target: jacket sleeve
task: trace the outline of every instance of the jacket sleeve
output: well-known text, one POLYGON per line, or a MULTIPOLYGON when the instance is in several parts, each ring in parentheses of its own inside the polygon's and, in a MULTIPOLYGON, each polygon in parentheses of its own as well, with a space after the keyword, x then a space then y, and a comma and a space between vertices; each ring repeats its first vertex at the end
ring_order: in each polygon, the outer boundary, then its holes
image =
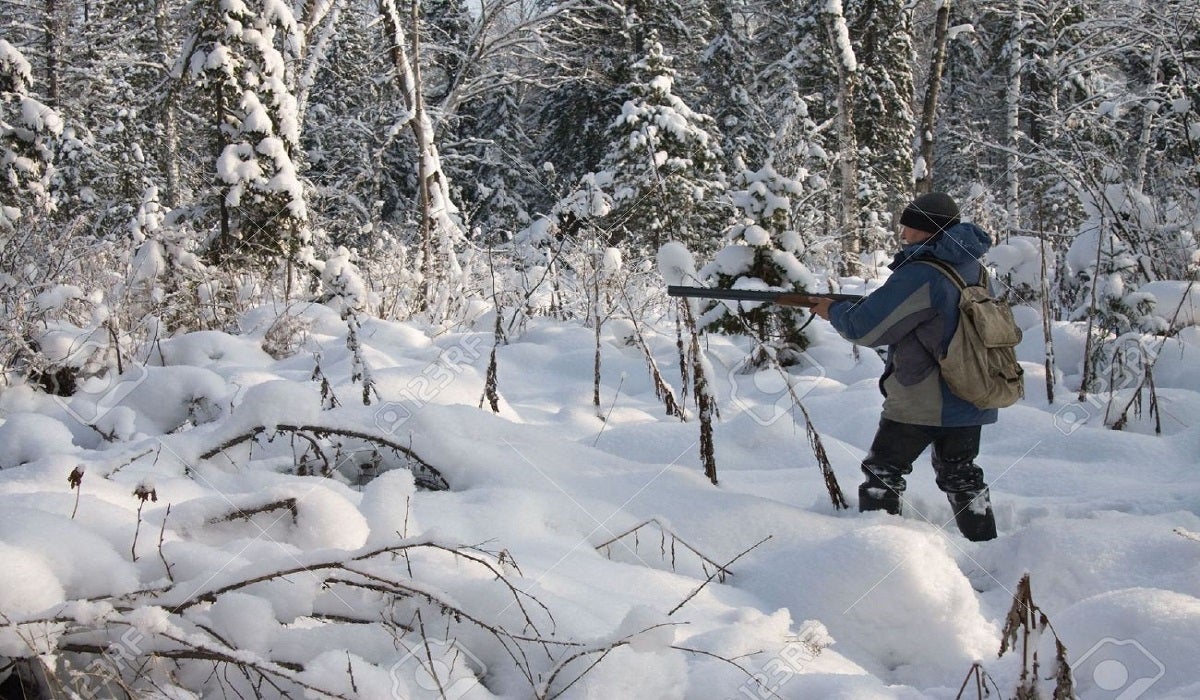
POLYGON ((840 335, 855 344, 874 347, 892 345, 923 323, 935 317, 937 312, 932 303, 932 282, 916 268, 902 268, 891 275, 883 286, 860 301, 834 303, 830 308, 830 322, 840 335))

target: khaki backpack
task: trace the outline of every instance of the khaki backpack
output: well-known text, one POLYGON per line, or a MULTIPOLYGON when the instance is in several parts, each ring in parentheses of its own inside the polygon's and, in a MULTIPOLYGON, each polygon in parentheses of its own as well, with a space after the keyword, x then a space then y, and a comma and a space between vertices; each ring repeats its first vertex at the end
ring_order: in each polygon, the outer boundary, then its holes
POLYGON ((981 279, 977 285, 967 285, 962 277, 952 266, 939 260, 926 259, 918 261, 936 267, 960 289, 959 322, 945 355, 939 360, 942 377, 954 394, 980 408, 1003 408, 1013 404, 1024 395, 1023 370, 1016 358, 1015 347, 1022 340, 1022 332, 1016 324, 1009 305, 993 297, 989 290, 987 272, 981 265, 981 279))

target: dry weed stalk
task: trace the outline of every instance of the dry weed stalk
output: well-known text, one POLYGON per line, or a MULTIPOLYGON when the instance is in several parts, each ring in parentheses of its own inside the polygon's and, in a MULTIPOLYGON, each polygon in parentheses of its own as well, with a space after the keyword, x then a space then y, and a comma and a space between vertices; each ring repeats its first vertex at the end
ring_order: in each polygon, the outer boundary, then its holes
POLYGON ((1040 665, 1037 648, 1042 634, 1047 630, 1051 633, 1056 644, 1053 700, 1071 700, 1076 697, 1067 656, 1067 651, 1044 612, 1034 603, 1031 592, 1030 577, 1027 572, 1020 580, 1003 628, 999 656, 1002 656, 1020 641, 1022 658, 1021 674, 1015 696, 1016 700, 1037 700, 1041 697, 1038 688, 1040 665))
POLYGON ((610 558, 612 545, 631 535, 634 539, 634 545, 631 551, 636 554, 640 545, 639 534, 643 529, 652 526, 658 529, 660 555, 664 561, 668 561, 668 537, 669 539, 669 561, 672 571, 676 571, 676 544, 681 545, 700 559, 703 572, 708 575, 710 565, 714 568, 713 575, 718 576, 720 582, 724 582, 726 575, 733 575, 723 566, 705 555, 681 538, 657 518, 650 518, 599 544, 594 547, 597 551, 601 551, 610 558))

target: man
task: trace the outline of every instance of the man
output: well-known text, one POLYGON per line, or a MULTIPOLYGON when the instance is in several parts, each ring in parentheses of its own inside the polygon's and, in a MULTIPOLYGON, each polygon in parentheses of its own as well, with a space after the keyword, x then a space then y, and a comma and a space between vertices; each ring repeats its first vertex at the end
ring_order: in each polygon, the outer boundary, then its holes
POLYGON ((914 460, 931 444, 937 486, 948 496, 958 528, 967 539, 981 541, 996 538, 995 521, 982 469, 973 462, 979 452, 981 426, 997 421, 997 409, 982 409, 953 394, 940 376, 939 363, 958 324, 959 289, 939 268, 918 261, 935 258, 952 265, 969 285, 975 283, 983 273, 979 259, 991 246, 990 236, 974 224, 960 222, 959 208, 950 196, 936 192, 920 196, 907 206, 900 218, 903 247, 889 266, 893 273, 880 288, 859 302, 834 302, 823 298, 811 311, 830 322, 845 339, 864 346, 887 346, 886 366, 879 385, 885 397, 880 424, 862 468, 866 478, 859 488, 859 511, 881 510, 900 515, 907 474, 911 473, 914 460))

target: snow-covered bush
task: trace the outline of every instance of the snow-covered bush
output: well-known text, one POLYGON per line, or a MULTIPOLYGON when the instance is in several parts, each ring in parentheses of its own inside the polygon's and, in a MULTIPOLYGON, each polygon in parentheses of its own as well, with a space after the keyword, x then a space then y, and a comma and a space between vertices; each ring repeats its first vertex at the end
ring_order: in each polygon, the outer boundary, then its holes
MULTIPOLYGON (((735 181, 741 187, 733 193, 734 202, 742 212, 742 219, 725 232, 726 246, 717 252, 713 261, 699 270, 699 277, 709 286, 738 289, 772 289, 792 293, 806 293, 816 289, 816 277, 798 260, 805 250, 801 235, 792 227, 791 214, 794 199, 804 193, 801 184, 778 173, 769 163, 757 171, 744 170, 735 181)), ((810 342, 800 329, 811 315, 804 309, 750 302, 715 301, 709 303, 700 321, 704 329, 733 334, 744 334, 755 338, 756 348, 748 363, 755 368, 773 360, 784 366, 796 363, 810 342)))

